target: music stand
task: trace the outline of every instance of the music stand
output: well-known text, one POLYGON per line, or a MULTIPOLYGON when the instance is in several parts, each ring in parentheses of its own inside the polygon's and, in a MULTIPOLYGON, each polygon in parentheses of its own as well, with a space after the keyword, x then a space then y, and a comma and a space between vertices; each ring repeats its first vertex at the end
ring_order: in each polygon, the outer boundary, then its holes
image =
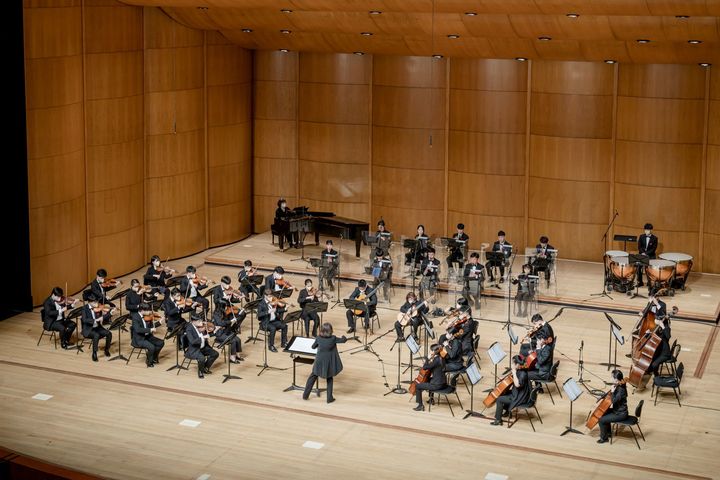
POLYGON ((574 401, 581 396, 582 392, 577 382, 572 378, 568 378, 563 384, 563 389, 570 400, 569 426, 559 435, 563 436, 569 433, 574 433, 583 435, 583 433, 573 428, 573 422, 572 424, 573 416, 573 405, 574 401))
POLYGON ((182 365, 179 360, 179 352, 181 347, 180 342, 181 344, 180 332, 182 332, 187 324, 185 321, 181 321, 176 327, 171 330, 167 330, 164 340, 168 340, 175 337, 176 351, 176 364, 167 369, 166 371, 171 371, 175 369, 188 370, 188 368, 182 365))
POLYGON ((518 341, 518 337, 514 332, 510 323, 506 324, 509 343, 509 367, 505 370, 504 375, 511 371, 513 345, 517 345, 518 341))
MULTIPOLYGON (((304 310, 308 313, 317 313, 321 314, 327 311, 329 306, 328 302, 316 301, 318 302, 309 302, 305 304, 305 308, 304 310)), ((310 332, 306 331, 305 334, 309 336, 310 332)))
MULTIPOLYGON (((485 252, 487 262, 492 262, 492 268, 493 270, 497 269, 500 262, 504 264, 506 259, 505 255, 503 251, 489 251, 485 252)), ((494 286, 499 289, 498 280, 497 281, 498 276, 493 274, 494 282, 494 286)), ((498 271, 493 273, 499 273, 498 271)))
MULTIPOLYGON (((386 396, 392 393, 399 394, 404 394, 408 393, 408 390, 402 386, 401 378, 401 346, 403 342, 396 340, 393 345, 393 349, 396 344, 398 346, 397 353, 397 385, 383 395, 386 396)), ((411 337, 411 335, 408 336, 411 337)))
POLYGON ((620 366, 616 363, 617 357, 617 343, 624 344, 624 337, 620 333, 621 327, 612 319, 608 313, 603 312, 609 324, 609 333, 608 356, 608 361, 599 364, 602 365, 607 366, 607 370, 611 370, 611 367, 616 367, 620 366), (615 340, 615 361, 612 360, 612 351, 613 337, 615 340))
MULTIPOLYGON (((295 337, 295 324, 300 318, 303 310, 295 310, 297 311, 290 312, 284 315, 283 319, 283 323, 288 324, 292 324, 292 336, 295 337)), ((301 330, 302 332, 302 325, 301 330)))
POLYGON ((69 349, 76 349, 77 353, 84 352, 82 345, 80 341, 81 329, 81 322, 80 318, 84 307, 80 306, 73 309, 69 311, 65 318, 68 320, 75 320, 76 326, 75 332, 76 334, 76 344, 69 349))
POLYGON ((627 242, 636 243, 638 239, 637 240, 637 236, 631 235, 627 235, 617 234, 613 236, 613 240, 616 241, 622 241, 623 243, 623 251, 627 251, 627 242))
MULTIPOLYGON (((222 384, 232 379, 242 379, 241 377, 237 376, 231 374, 231 366, 232 362, 228 358, 227 365, 227 374, 223 374, 224 380, 223 378, 222 384)), ((237 332, 233 331, 225 340, 215 347, 217 349, 221 349, 227 345, 237 337, 237 332)))
POLYGON ((112 303, 116 300, 121 300, 118 302, 120 306, 120 314, 123 315, 122 298, 126 296, 130 290, 130 288, 126 288, 126 289, 116 292, 116 294, 111 298, 108 301, 112 303))
MULTIPOLYGON (((296 367, 297 363, 311 365, 314 363, 314 358, 317 353, 317 349, 311 347, 314 343, 315 339, 307 337, 297 336, 293 336, 283 351, 290 353, 293 363, 293 375, 291 385, 283 390, 285 392, 298 390, 303 392, 305 388, 296 384, 296 367)), ((317 387, 312 390, 319 396, 324 389, 319 389, 319 378, 317 382, 317 387)))
POLYGON ((262 297, 252 301, 246 302, 245 306, 243 307, 245 310, 250 312, 251 320, 251 330, 250 335, 245 341, 245 343, 252 341, 254 342, 258 340, 258 338, 254 333, 254 320, 255 312, 259 304, 262 300, 262 297))
MULTIPOLYGON (((364 315, 368 310, 367 303, 366 305, 364 301, 360 301, 352 299, 344 299, 343 304, 347 309, 352 310, 354 315, 355 310, 359 310, 362 311, 363 321, 363 328, 364 326, 364 315)), ((363 343, 356 334, 357 332, 357 319, 355 322, 355 328, 352 337, 348 338, 348 340, 355 340, 359 342, 359 343, 363 343)), ((367 329, 365 329, 365 340, 367 340, 367 329)))
MULTIPOLYGON (((408 347, 409 353, 409 362, 407 370, 409 369, 410 372, 408 384, 413 382, 413 356, 417 354, 420 350, 420 346, 415 339, 413 335, 409 335, 405 338, 405 342, 408 347)), ((400 368, 400 364, 398 368, 400 368)))
POLYGON ((424 333, 424 355, 427 359, 428 355, 429 342, 428 339, 434 340, 436 336, 433 326, 432 321, 428 320, 425 314, 419 313, 423 321, 424 333))
POLYGON ((463 419, 467 419, 469 417, 477 417, 487 419, 491 419, 491 417, 486 416, 480 412, 474 411, 474 386, 479 383, 482 378, 482 375, 478 366, 476 362, 473 361, 466 369, 466 373, 469 380, 471 384, 471 400, 470 409, 465 411, 467 412, 463 419))
MULTIPOLYGON (((645 269, 650 265, 648 256, 643 254, 628 254, 628 263, 634 264, 637 268, 641 268, 645 269)), ((638 289, 636 286, 631 297, 632 298, 638 297, 643 298, 647 298, 647 297, 638 293, 638 289)), ((649 290, 651 288, 649 284, 648 286, 649 290)), ((635 281, 633 277, 633 285, 635 281)))
POLYGON ((131 314, 127 313, 119 316, 114 319, 111 324, 108 328, 108 330, 112 330, 117 329, 118 335, 118 355, 109 359, 108 361, 112 361, 120 359, 127 362, 129 360, 122 355, 121 348, 121 335, 125 324, 131 314))
MULTIPOLYGON (((494 366, 494 384, 497 384, 498 380, 498 376, 497 372, 499 363, 502 362, 507 355, 502 346, 499 342, 495 342, 487 349, 487 354, 491 362, 494 366)), ((485 392, 491 392, 495 388, 491 388, 484 391, 485 392)))

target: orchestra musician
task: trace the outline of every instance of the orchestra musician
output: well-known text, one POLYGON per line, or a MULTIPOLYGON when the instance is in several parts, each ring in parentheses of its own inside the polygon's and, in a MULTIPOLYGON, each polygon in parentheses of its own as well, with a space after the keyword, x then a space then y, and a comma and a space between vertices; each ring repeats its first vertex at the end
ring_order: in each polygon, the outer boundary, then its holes
POLYGON ((202 379, 204 375, 213 373, 210 369, 212 365, 219 356, 219 353, 212 348, 209 344, 209 334, 207 330, 206 323, 201 315, 196 313, 191 313, 191 321, 185 326, 185 334, 188 346, 184 353, 185 357, 196 360, 198 367, 198 377, 202 379))
POLYGON ((105 342, 104 353, 106 357, 110 357, 110 346, 112 342, 112 332, 107 329, 103 326, 103 322, 108 322, 115 311, 111 307, 109 311, 105 312, 97 297, 91 296, 82 311, 82 335, 92 340, 92 361, 98 362, 97 351, 100 338, 105 338, 105 342))
MULTIPOLYGON (((656 259, 656 252, 658 245, 658 237, 652 233, 653 227, 652 223, 646 223, 644 226, 644 233, 638 237, 638 251, 640 255, 644 255, 648 257, 648 259, 656 259)), ((643 275, 645 268, 640 264, 637 269, 638 288, 644 286, 643 279, 643 275)), ((648 278, 648 285, 650 285, 650 281, 648 278)))
POLYGON ((422 392, 427 389, 432 402, 432 392, 447 388, 447 384, 445 372, 445 363, 440 353, 442 346, 434 343, 431 347, 432 354, 430 358, 426 360, 421 369, 430 372, 429 381, 416 384, 416 400, 417 406, 413 409, 416 411, 425 411, 422 396, 422 392))
MULTIPOLYGON (((376 292, 369 289, 366 280, 362 279, 358 281, 357 286, 351 294, 349 298, 353 300, 364 300, 367 306, 367 311, 363 313, 363 325, 365 329, 370 328, 370 317, 374 315, 377 304, 377 299, 376 292)), ((346 316, 348 324, 348 328, 347 333, 354 333, 356 330, 356 322, 354 310, 348 309, 346 312, 346 316)))
POLYGON ((306 336, 310 336, 310 322, 313 321, 312 334, 313 338, 317 336, 317 331, 320 320, 318 312, 314 311, 308 311, 307 304, 318 301, 318 296, 319 292, 313 288, 313 281, 309 278, 305 280, 305 288, 300 291, 298 297, 298 305, 302 308, 301 317, 300 317, 303 321, 306 336))
POLYGON ((453 266, 454 262, 458 263, 459 268, 463 268, 465 257, 465 252, 467 251, 469 236, 464 231, 465 227, 463 223, 457 223, 457 231, 451 238, 457 242, 460 246, 452 247, 451 246, 450 253, 446 259, 449 271, 453 266))
POLYGON ((548 286, 550 281, 551 266, 553 262, 554 258, 553 252, 556 248, 549 244, 549 240, 547 236, 541 236, 538 243, 535 248, 536 254, 532 262, 533 275, 539 276, 539 272, 544 272, 545 279, 548 286))
POLYGON ((527 356, 530 351, 536 350, 538 338, 542 337, 546 339, 552 339, 552 342, 546 342, 553 349, 555 344, 554 339, 554 332, 551 325, 546 321, 544 319, 541 314, 537 313, 532 316, 531 320, 532 324, 531 331, 534 334, 526 336, 522 343, 520 354, 527 356), (524 340, 529 340, 528 343, 524 340))
POLYGON ((319 269, 319 279, 321 289, 325 280, 328 289, 333 290, 334 288, 333 281, 338 272, 339 259, 338 252, 333 249, 333 241, 329 239, 326 242, 326 248, 321 253, 321 265, 319 269))
POLYGON ((374 252, 375 256, 371 268, 371 272, 373 276, 373 288, 377 288, 382 282, 383 299, 387 302, 389 302, 390 290, 392 283, 392 273, 393 269, 392 265, 392 261, 389 254, 384 254, 384 250, 380 248, 376 248, 374 252))
POLYGON ((485 268, 479 263, 480 257, 479 252, 471 252, 468 263, 465 264, 463 274, 464 285, 463 294, 469 305, 473 301, 476 310, 481 308, 481 297, 483 289, 483 285, 485 276, 485 268))
POLYGON ((515 298, 516 305, 518 306, 517 311, 518 316, 522 317, 526 317, 528 313, 528 303, 533 300, 535 296, 536 282, 531 276, 532 266, 529 264, 524 264, 522 268, 523 273, 519 275, 517 279, 512 279, 512 284, 517 285, 517 290, 515 298))
POLYGON ((194 266, 191 265, 186 268, 186 274, 182 279, 180 285, 180 291, 186 299, 190 299, 195 303, 201 306, 204 312, 208 310, 209 306, 209 301, 207 298, 203 297, 200 291, 208 287, 207 279, 201 278, 198 277, 194 266))
POLYGON ((496 401, 496 406, 495 419, 490 425, 502 425, 502 416, 509 417, 513 409, 520 405, 525 404, 530 400, 531 392, 527 369, 525 369, 525 358, 521 355, 516 355, 512 358, 511 369, 513 383, 510 393, 498 397, 496 401))
POLYGON ((434 295, 437 289, 439 272, 440 272, 440 261, 435 258, 435 249, 432 247, 427 247, 427 257, 422 261, 420 269, 422 277, 421 277, 419 293, 421 299, 424 299, 425 297, 434 295))
POLYGON ((627 398, 627 388, 623 379, 623 373, 619 370, 612 370, 612 376, 614 385, 608 394, 611 395, 612 405, 601 418, 598 422, 600 430, 600 439, 596 442, 601 444, 608 442, 611 435, 611 423, 618 422, 628 418, 627 398))
POLYGON ((169 331, 173 331, 180 325, 186 323, 182 316, 182 314, 195 309, 196 304, 187 305, 179 290, 173 289, 165 298, 162 306, 165 316, 166 324, 169 331))
POLYGON ((375 249, 371 248, 369 257, 371 261, 376 257, 375 250, 379 248, 383 252, 382 256, 389 256, 389 252, 391 244, 391 233, 387 231, 385 221, 382 219, 377 222, 377 228, 375 234, 375 249))
MULTIPOLYGON (((275 221, 289 222, 294 212, 287 206, 287 202, 284 198, 280 198, 277 202, 277 208, 275 212, 275 221)), ((279 246, 281 250, 284 250, 284 241, 287 240, 290 247, 299 248, 298 237, 298 232, 287 231, 284 239, 282 235, 279 238, 279 246)))
POLYGON ((113 280, 107 280, 107 271, 101 267, 96 273, 96 279, 91 282, 90 289, 90 293, 100 304, 109 305, 112 307, 116 306, 108 300, 106 292, 115 288, 120 282, 113 280))
POLYGON ((449 373, 452 372, 457 372, 463 369, 464 366, 463 361, 463 354, 461 341, 459 337, 464 332, 462 330, 455 332, 449 332, 445 334, 445 339, 442 344, 443 347, 446 353, 445 359, 445 371, 449 373))
POLYGON ((259 298, 261 295, 260 289, 250 281, 248 277, 254 276, 257 272, 257 269, 253 267, 252 261, 248 259, 244 261, 243 267, 238 274, 239 289, 249 298, 251 293, 255 294, 255 298, 259 298))
POLYGON ((265 289, 269 289, 273 292, 276 292, 287 289, 292 288, 285 280, 284 277, 285 272, 282 266, 276 266, 272 273, 265 277, 264 285, 265 289))
POLYGON ((656 331, 661 340, 660 344, 657 348, 651 364, 647 372, 649 374, 658 375, 659 371, 660 365, 671 358, 672 358, 671 345, 670 347, 671 331, 669 318, 666 314, 661 317, 656 315, 655 319, 656 331))
POLYGON ((494 267, 499 268, 500 276, 500 283, 504 282, 505 265, 512 252, 512 245, 506 241, 505 232, 501 229, 498 233, 498 240, 493 243, 492 252, 503 252, 506 261, 497 261, 491 260, 486 263, 486 267, 490 281, 495 281, 493 270, 494 267))
POLYGON ((224 313, 226 309, 238 312, 231 315, 235 320, 239 326, 248 314, 244 310, 240 310, 236 304, 242 300, 246 295, 241 291, 232 289, 230 277, 226 275, 221 278, 220 285, 213 292, 213 301, 216 308, 215 312, 213 314, 213 319, 218 310, 220 310, 224 313))
POLYGON ((132 311, 130 315, 132 323, 131 328, 132 344, 133 346, 146 349, 146 363, 147 367, 152 368, 155 364, 159 363, 159 356, 160 352, 164 346, 164 341, 154 336, 156 329, 154 317, 152 309, 148 303, 140 303, 137 310, 132 311), (151 319, 146 321, 147 316, 151 319))
POLYGON ((213 313, 213 322, 216 329, 215 331, 216 345, 226 341, 233 333, 237 335, 228 343, 230 352, 228 360, 232 363, 239 363, 243 360, 237 355, 242 352, 242 343, 239 337, 240 330, 240 326, 246 315, 245 311, 235 312, 239 308, 233 305, 230 300, 231 296, 229 295, 218 299, 215 303, 216 308, 213 313))
POLYGON ((143 281, 144 285, 151 287, 151 291, 157 296, 159 294, 165 294, 167 289, 166 284, 166 280, 172 277, 175 272, 173 269, 165 267, 161 264, 161 258, 157 255, 153 255, 151 258, 150 265, 143 277, 143 281))
POLYGON ((320 329, 320 334, 315 340, 311 348, 317 348, 317 353, 313 365, 312 372, 306 383, 302 398, 308 400, 312 388, 318 378, 324 378, 327 382, 327 403, 331 403, 335 401, 333 394, 333 380, 343 369, 343 365, 337 349, 337 343, 346 343, 347 339, 345 336, 339 338, 333 335, 333 328, 330 323, 324 322, 320 329))
POLYGON ((421 224, 417 226, 417 233, 415 237, 417 243, 415 247, 405 254, 405 264, 408 265, 414 264, 416 268, 427 255, 427 249, 430 245, 429 238, 426 234, 424 225, 421 224))
POLYGON ((140 283, 137 279, 132 279, 130 288, 127 292, 125 296, 125 306, 129 313, 138 312, 141 303, 143 303, 143 296, 144 290, 140 283))
POLYGON ((273 352, 278 352, 274 344, 276 330, 281 330, 281 348, 285 348, 287 343, 287 325, 282 321, 285 310, 285 304, 273 298, 273 290, 265 287, 263 299, 258 305, 257 313, 261 328, 265 330, 267 337, 268 349, 273 352))
POLYGON ((548 339, 542 335, 537 335, 537 340, 536 347, 537 357, 534 368, 530 369, 528 372, 528 377, 530 381, 535 381, 538 386, 537 380, 550 380, 553 363, 553 348, 547 343, 548 339))
POLYGON ((47 331, 55 331, 59 333, 62 349, 69 349, 70 339, 76 327, 76 323, 66 318, 66 310, 73 305, 76 300, 70 301, 64 297, 64 292, 62 288, 58 287, 53 287, 51 294, 44 302, 41 316, 43 321, 43 328, 47 331))
MULTIPOLYGON (((413 292, 408 292, 406 295, 406 302, 400 307, 400 312, 404 314, 410 312, 412 314, 406 326, 408 325, 412 327, 412 333, 415 338, 418 338, 418 329, 422 322, 422 315, 429 313, 429 308, 426 303, 419 300, 413 292)), ((396 321, 394 325, 398 340, 404 340, 404 329, 400 322, 401 321, 396 321)))

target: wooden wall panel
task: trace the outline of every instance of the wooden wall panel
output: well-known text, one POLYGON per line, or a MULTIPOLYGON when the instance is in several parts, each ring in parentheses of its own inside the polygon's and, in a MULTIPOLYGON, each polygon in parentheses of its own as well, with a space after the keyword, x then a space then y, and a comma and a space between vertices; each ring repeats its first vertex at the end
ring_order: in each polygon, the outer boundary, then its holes
POLYGON ((427 233, 438 236, 445 235, 444 221, 445 199, 445 154, 447 138, 444 134, 446 119, 447 60, 424 57, 392 57, 374 56, 373 61, 372 121, 372 219, 385 218, 398 240, 401 235, 413 236, 418 223, 425 224, 427 233))
POLYGON ((144 254, 143 143, 144 133, 142 15, 142 8, 126 6, 120 3, 105 2, 100 5, 86 5, 84 10, 86 55, 85 59, 87 187, 88 195, 88 254, 87 277, 92 278, 99 267, 106 268, 110 275, 120 275, 137 268, 145 262, 144 254))
POLYGON ((528 199, 528 245, 534 246, 541 235, 547 235, 554 246, 559 249, 561 258, 599 261, 603 253, 600 241, 609 210, 610 170, 612 155, 613 66, 601 63, 540 61, 532 64, 532 81, 528 199))
POLYGON ((85 157, 83 119, 82 14, 80 5, 66 6, 61 1, 46 1, 41 6, 25 5, 24 18, 27 107, 30 249, 33 304, 42 302, 54 286, 68 287, 69 291, 76 291, 86 284, 87 259, 85 173, 85 157))
MULTIPOLYGON (((652 222, 660 239, 659 251, 683 251, 698 258, 702 162, 705 115, 705 70, 695 65, 623 65, 619 67, 616 159, 614 204, 620 215, 615 224, 613 233, 640 234, 645 222, 652 222)), ((612 248, 622 247, 615 243, 612 248)))
POLYGON ((470 237, 470 248, 478 249, 482 243, 495 241, 498 229, 506 231, 508 240, 519 245, 524 245, 525 151, 527 80, 527 64, 510 60, 450 59, 450 90, 448 215, 447 232, 453 232, 457 223, 463 222, 470 237))
POLYGON ((144 8, 145 54, 145 112, 146 134, 145 157, 145 208, 146 250, 148 254, 174 258, 184 256, 206 248, 206 185, 205 100, 204 83, 205 79, 204 32, 181 26, 158 9, 144 8))
POLYGON ((299 59, 298 148, 298 164, 299 203, 315 210, 330 210, 339 215, 370 222, 370 91, 371 57, 348 54, 329 54, 301 53, 299 59))
POLYGON ((209 245, 225 244, 242 239, 251 233, 252 203, 251 167, 252 97, 252 53, 230 43, 217 33, 209 32, 207 51, 207 75, 208 91, 207 106, 209 182, 209 245))
POLYGON ((292 208, 298 203, 297 177, 298 149, 297 109, 298 101, 298 54, 275 51, 256 51, 254 55, 253 82, 254 95, 253 128, 253 202, 254 220, 253 230, 259 232, 267 231, 272 223, 278 197, 285 197, 292 208))
POLYGON ((707 164, 704 178, 705 186, 705 203, 703 237, 703 260, 702 267, 705 272, 720 273, 720 72, 714 68, 709 73, 710 77, 708 134, 707 139, 707 164))

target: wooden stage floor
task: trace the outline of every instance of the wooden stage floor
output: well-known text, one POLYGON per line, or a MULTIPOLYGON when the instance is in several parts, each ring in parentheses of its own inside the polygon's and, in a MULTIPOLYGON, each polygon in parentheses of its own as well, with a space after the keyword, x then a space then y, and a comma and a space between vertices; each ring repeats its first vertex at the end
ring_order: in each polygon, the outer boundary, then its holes
MULTIPOLYGON (((655 407, 648 390, 629 395, 630 410, 644 399, 641 425, 647 440, 639 452, 628 430, 611 444, 597 445, 598 431, 587 432, 583 423, 595 400, 586 392, 574 403, 572 424, 586 434, 560 436, 569 420, 569 402, 553 391, 554 405, 546 392, 537 402, 543 422, 535 421, 536 433, 524 419, 510 429, 490 426, 488 419, 462 418, 464 411, 454 403, 455 418, 444 404, 424 412, 413 412, 409 395, 384 394, 397 382, 397 357, 390 334, 372 344, 376 354, 347 352, 358 344, 340 346, 345 369, 335 382, 336 403, 328 405, 323 397, 303 401, 299 391, 283 392, 292 381, 291 359, 286 353, 269 353, 269 364, 285 370, 269 370, 258 377, 263 356, 263 344, 244 343, 245 362, 232 366, 232 373, 243 378, 222 384, 227 365, 221 362, 201 381, 194 372, 165 372, 175 361, 171 344, 161 354, 161 365, 147 370, 142 360, 91 363, 90 354, 55 350, 47 340, 35 346, 42 327, 37 311, 0 322, 0 445, 31 456, 109 478, 136 479, 256 478, 428 478, 518 478, 699 479, 716 477, 720 464, 720 356, 712 353, 718 329, 713 323, 675 319, 672 334, 683 345, 680 357, 687 371, 682 386, 682 408, 671 393, 662 396, 655 407), (179 425, 184 419, 200 422, 196 427, 179 425), (49 400, 32 399, 38 393, 53 395, 49 400)), ((608 324, 600 312, 566 308, 553 324, 558 340, 555 359, 560 360, 559 383, 578 374, 578 348, 584 343, 585 376, 591 389, 606 389, 608 350, 608 324)), ((259 235, 235 245, 206 252, 171 263, 177 268, 189 264, 200 265, 200 273, 216 280, 225 273, 233 276, 238 269, 202 262, 237 250, 239 258, 253 258, 257 263, 304 269, 304 262, 289 262, 299 251, 286 252, 281 262, 259 235)), ((493 371, 484 352, 494 342, 501 341, 507 350, 507 336, 502 327, 508 305, 502 298, 490 297, 482 308, 479 332, 482 380, 475 390, 475 409, 480 409, 484 390, 493 384, 493 371)), ((700 288, 694 278, 688 291, 675 297, 683 310, 700 313, 710 308, 706 297, 689 296, 700 288)), ((398 286, 392 304, 380 305, 381 333, 391 328, 403 290, 398 286)), ((323 316, 340 331, 345 331, 344 309, 336 307, 323 316)), ((634 314, 612 313, 627 335, 635 320, 634 314)), ((562 263, 558 294, 570 285, 570 266, 562 263)), ((618 360, 625 372, 629 369, 628 344, 618 349, 618 360)), ((560 307, 541 303, 538 311, 551 318, 560 307)), ((459 395, 465 409, 470 407, 470 395, 460 386, 459 395)), ((447 307, 453 292, 440 294, 439 306, 447 307)), ((304 383, 309 367, 298 368, 298 383, 304 383)), ((352 282, 343 282, 341 296, 348 296, 352 282)), ((123 335, 123 353, 128 354, 129 336, 123 335)), ((720 292, 709 284, 706 288, 715 298, 720 292)), ((289 277, 299 284, 306 272, 289 277)), ((586 278, 590 293, 597 282, 586 278)), ((123 278, 140 277, 141 270, 123 278)), ((112 354, 119 348, 114 338, 112 354)), ((243 338, 250 332, 244 325, 243 338)))

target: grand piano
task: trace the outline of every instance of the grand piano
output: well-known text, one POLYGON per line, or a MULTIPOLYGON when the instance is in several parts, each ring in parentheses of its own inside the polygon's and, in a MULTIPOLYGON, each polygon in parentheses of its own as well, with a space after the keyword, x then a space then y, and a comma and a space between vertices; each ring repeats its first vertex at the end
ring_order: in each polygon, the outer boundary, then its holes
POLYGON ((314 233, 315 245, 319 245, 319 236, 322 235, 345 239, 354 240, 356 249, 356 257, 360 257, 360 249, 362 241, 362 232, 369 230, 369 223, 357 220, 337 216, 332 212, 309 211, 306 207, 295 207, 291 217, 287 220, 276 219, 271 229, 274 235, 285 235, 289 232, 298 232, 300 242, 307 233, 314 233))

